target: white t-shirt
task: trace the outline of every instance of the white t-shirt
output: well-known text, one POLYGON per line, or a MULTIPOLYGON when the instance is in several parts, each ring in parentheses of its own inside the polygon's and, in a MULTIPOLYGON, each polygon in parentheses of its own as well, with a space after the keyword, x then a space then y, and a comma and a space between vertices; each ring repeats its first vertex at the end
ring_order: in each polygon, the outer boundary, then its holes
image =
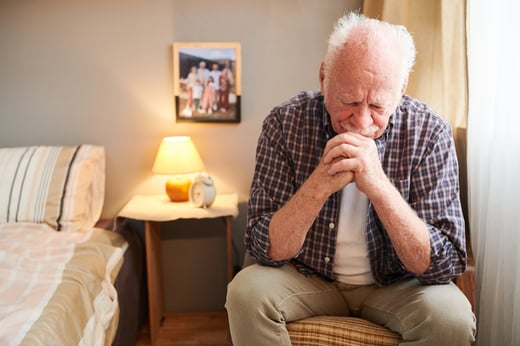
POLYGON ((366 237, 366 230, 368 206, 368 197, 358 189, 355 183, 351 183, 344 187, 342 194, 338 224, 337 243, 333 270, 339 282, 357 285, 366 285, 375 283, 370 266, 366 237))

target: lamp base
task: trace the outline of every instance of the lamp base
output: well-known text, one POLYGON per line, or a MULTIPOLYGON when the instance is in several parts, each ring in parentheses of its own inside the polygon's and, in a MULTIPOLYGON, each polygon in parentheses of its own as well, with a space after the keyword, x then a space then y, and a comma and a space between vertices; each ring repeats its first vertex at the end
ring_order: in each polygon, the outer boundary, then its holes
POLYGON ((175 176, 167 180, 165 188, 166 193, 172 202, 184 202, 189 200, 189 191, 191 183, 191 179, 187 177, 183 176, 175 176))

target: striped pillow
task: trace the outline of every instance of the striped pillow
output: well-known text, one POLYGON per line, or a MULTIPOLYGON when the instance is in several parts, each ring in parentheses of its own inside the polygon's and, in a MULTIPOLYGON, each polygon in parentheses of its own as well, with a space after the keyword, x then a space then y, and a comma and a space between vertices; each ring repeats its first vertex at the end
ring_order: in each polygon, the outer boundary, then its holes
POLYGON ((14 223, 18 222, 45 223, 58 231, 73 231, 91 228, 100 217, 104 201, 105 177, 105 152, 102 146, 82 145, 80 146, 38 146, 11 148, 0 148, 0 223, 14 223))

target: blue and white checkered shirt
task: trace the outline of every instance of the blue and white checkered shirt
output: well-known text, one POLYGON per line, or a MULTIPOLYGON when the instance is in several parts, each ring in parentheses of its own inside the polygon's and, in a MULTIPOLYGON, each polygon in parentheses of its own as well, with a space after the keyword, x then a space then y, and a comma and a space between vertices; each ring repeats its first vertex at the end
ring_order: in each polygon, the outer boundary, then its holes
MULTIPOLYGON (((391 118, 387 129, 381 137, 375 140, 384 171, 404 198, 426 224, 430 233, 431 253, 430 269, 416 278, 423 284, 437 284, 446 283, 465 271, 466 260, 464 220, 459 197, 458 167, 451 126, 424 104, 405 95, 391 118)), ((274 261, 268 256, 269 244, 269 224, 273 214, 285 204, 317 167, 328 140, 335 135, 330 122, 330 118, 324 106, 323 96, 317 91, 303 92, 286 102, 274 108, 264 121, 262 131, 258 141, 255 172, 250 192, 247 227, 245 236, 246 248, 261 265, 280 266, 289 261, 274 261)), ((291 260, 304 273, 316 272, 330 280, 334 279, 333 267, 335 251, 340 197, 340 191, 330 196, 307 234, 305 242, 299 254, 291 260)), ((400 261, 387 234, 371 203, 368 210, 366 236, 372 272, 377 284, 384 285, 413 276, 400 261)))

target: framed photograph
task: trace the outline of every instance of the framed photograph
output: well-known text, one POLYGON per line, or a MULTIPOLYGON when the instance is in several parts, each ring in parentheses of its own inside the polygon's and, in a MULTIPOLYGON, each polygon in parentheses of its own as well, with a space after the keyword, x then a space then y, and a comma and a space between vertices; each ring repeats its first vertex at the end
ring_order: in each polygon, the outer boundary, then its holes
POLYGON ((174 92, 176 121, 203 122, 240 123, 241 87, 241 54, 240 43, 234 42, 178 42, 173 44, 173 56, 174 92))

